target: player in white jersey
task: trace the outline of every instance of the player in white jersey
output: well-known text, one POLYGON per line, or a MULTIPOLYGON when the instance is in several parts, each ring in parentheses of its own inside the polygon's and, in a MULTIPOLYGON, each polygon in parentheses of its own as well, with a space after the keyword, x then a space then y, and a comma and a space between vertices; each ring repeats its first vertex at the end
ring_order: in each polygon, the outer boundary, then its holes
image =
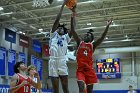
MULTIPOLYGON (((50 36, 50 41, 49 43, 50 49, 49 53, 50 52, 49 69, 49 75, 51 78, 52 83, 54 91, 54 93, 59 93, 59 78, 60 78, 63 90, 64 93, 69 93, 68 84, 68 69, 66 61, 67 60, 66 55, 68 44, 70 41, 71 35, 72 37, 71 31, 73 28, 71 24, 71 28, 68 32, 68 30, 63 23, 63 25, 60 25, 59 21, 61 17, 64 6, 65 6, 66 0, 64 0, 64 3, 63 3, 59 12, 53 25, 50 36)), ((73 23, 73 21, 71 18, 71 23, 73 23)), ((74 12, 71 14, 74 15, 74 12)))
MULTIPOLYGON (((37 82, 37 78, 35 76, 36 71, 36 67, 32 65, 31 65, 29 66, 28 67, 28 73, 31 79, 35 82, 37 82)), ((39 90, 32 86, 31 87, 31 93, 42 93, 42 90, 41 89, 39 90)))
POLYGON ((130 84, 129 86, 129 91, 126 93, 138 93, 134 90, 133 89, 133 88, 130 84))

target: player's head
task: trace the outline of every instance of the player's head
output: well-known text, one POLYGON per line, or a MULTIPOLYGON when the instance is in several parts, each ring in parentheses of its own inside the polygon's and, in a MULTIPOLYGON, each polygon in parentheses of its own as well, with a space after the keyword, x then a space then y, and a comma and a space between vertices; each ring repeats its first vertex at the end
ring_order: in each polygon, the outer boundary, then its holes
POLYGON ((133 85, 129 85, 129 90, 132 90, 133 87, 131 86, 133 85))
POLYGON ((94 40, 94 36, 91 30, 93 29, 90 29, 84 36, 84 41, 87 42, 92 42, 94 40))
POLYGON ((57 28, 57 31, 59 35, 62 35, 67 34, 68 30, 65 26, 65 24, 61 24, 63 25, 59 24, 57 28))
POLYGON ((36 67, 32 65, 28 66, 28 74, 30 75, 34 75, 36 72, 36 67))
POLYGON ((27 68, 24 63, 25 62, 19 61, 21 62, 17 62, 14 66, 14 72, 16 73, 20 73, 20 70, 25 71, 27 68))

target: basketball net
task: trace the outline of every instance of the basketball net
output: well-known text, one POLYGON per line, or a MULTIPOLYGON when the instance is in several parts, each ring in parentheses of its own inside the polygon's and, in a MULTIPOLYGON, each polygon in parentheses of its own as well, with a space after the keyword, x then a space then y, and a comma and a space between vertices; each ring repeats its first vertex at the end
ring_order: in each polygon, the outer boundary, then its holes
POLYGON ((36 7, 45 7, 49 5, 50 5, 48 1, 49 0, 33 0, 33 5, 31 6, 36 7))

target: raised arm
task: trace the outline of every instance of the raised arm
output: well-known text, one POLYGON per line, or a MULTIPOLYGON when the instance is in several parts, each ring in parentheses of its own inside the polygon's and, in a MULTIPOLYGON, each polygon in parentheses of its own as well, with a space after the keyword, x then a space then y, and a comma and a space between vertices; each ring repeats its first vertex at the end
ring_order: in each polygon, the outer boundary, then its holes
POLYGON ((64 3, 63 3, 59 12, 57 16, 53 25, 51 33, 52 32, 53 33, 57 28, 59 24, 59 23, 62 13, 64 7, 66 2, 66 0, 64 0, 64 3))
POLYGON ((72 12, 71 19, 71 33, 73 36, 73 37, 77 44, 78 47, 79 45, 81 40, 80 39, 78 35, 75 30, 76 23, 75 19, 76 13, 75 8, 76 8, 75 6, 72 10, 73 14, 72 12))
MULTIPOLYGON (((72 36, 72 30, 76 29, 75 28, 75 25, 73 24, 74 22, 74 20, 71 16, 71 20, 70 24, 71 22, 70 31, 68 32, 70 39, 72 36)), ((73 12, 72 14, 74 14, 73 12)))
POLYGON ((107 25, 103 33, 102 33, 101 37, 94 42, 93 43, 93 47, 94 49, 99 45, 101 44, 105 37, 108 31, 110 24, 111 26, 112 20, 112 19, 109 21, 108 21, 107 25))
POLYGON ((31 85, 40 90, 41 89, 41 85, 40 78, 38 72, 35 74, 35 76, 37 79, 37 83, 35 82, 31 79, 31 85))

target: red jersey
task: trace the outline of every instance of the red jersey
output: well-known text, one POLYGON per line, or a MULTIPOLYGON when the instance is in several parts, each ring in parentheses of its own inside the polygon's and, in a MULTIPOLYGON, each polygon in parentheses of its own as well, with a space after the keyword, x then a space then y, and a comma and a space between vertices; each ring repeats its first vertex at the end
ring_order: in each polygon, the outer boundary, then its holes
POLYGON ((78 66, 78 70, 87 69, 92 69, 93 61, 92 57, 93 53, 93 47, 92 43, 86 43, 82 41, 79 46, 77 52, 77 58, 76 56, 78 66))
MULTIPOLYGON (((26 84, 20 88, 16 93, 30 93, 30 84, 26 84)), ((28 77, 26 78, 22 76, 22 75, 18 73, 17 76, 18 74, 19 79, 17 85, 19 85, 24 81, 32 82, 30 81, 32 80, 28 77)))

